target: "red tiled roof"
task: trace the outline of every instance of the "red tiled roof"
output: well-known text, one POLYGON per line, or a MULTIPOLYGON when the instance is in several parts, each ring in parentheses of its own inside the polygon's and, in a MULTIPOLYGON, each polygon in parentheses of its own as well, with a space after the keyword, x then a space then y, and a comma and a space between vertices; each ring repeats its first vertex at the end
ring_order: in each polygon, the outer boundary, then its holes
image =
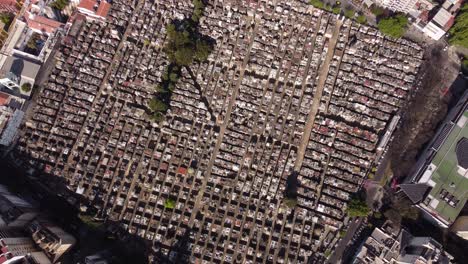
POLYGON ((19 10, 17 5, 16 0, 0 0, 0 11, 3 12, 13 12, 13 13, 19 10))
POLYGON ((97 15, 102 17, 106 17, 112 5, 105 1, 102 1, 99 6, 96 13, 97 15))
POLYGON ((447 31, 453 26, 455 20, 455 16, 451 16, 451 17, 448 21, 444 26, 444 30, 447 31))
POLYGON ((106 17, 111 7, 111 4, 104 0, 100 0, 99 6, 97 0, 81 0, 79 6, 78 4, 78 8, 86 9, 91 12, 98 16, 102 17, 106 17), (95 8, 98 4, 97 11, 95 8))
POLYGON ((9 99, 9 95, 4 93, 0 93, 0 106, 6 105, 8 103, 9 99))
POLYGON ((87 9, 94 12, 94 7, 97 3, 97 1, 95 0, 81 0, 78 6, 78 8, 82 8, 87 9))
POLYGON ((35 16, 32 18, 30 17, 30 13, 26 13, 25 18, 26 21, 29 27, 37 30, 44 31, 50 34, 50 33, 54 32, 57 28, 63 25, 63 24, 57 21, 40 16, 35 16))

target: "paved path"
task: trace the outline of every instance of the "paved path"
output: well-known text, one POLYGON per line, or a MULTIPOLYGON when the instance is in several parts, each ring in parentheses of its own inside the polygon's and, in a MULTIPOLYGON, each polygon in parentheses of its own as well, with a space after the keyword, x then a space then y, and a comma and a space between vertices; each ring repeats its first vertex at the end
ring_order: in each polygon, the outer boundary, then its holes
POLYGON ((217 141, 212 154, 210 161, 208 165, 208 169, 205 173, 202 185, 196 198, 195 203, 188 226, 190 227, 193 226, 194 221, 198 213, 203 205, 201 201, 205 191, 208 180, 211 176, 212 169, 223 140, 226 129, 230 121, 230 116, 239 91, 242 80, 245 73, 246 66, 250 58, 250 52, 253 45, 254 41, 256 35, 257 27, 254 27, 251 37, 248 50, 246 55, 242 63, 242 66, 240 70, 239 77, 238 81, 231 96, 226 112, 226 115, 222 125, 221 125, 219 134, 217 138, 217 141))
MULTIPOLYGON (((125 42, 133 27, 129 24, 125 31, 117 48, 113 57, 112 61, 109 65, 108 70, 104 76, 98 91, 92 105, 89 109, 95 109, 95 105, 99 100, 99 98, 105 90, 109 80, 109 78, 112 72, 112 65, 119 65, 118 61, 120 58, 120 54, 119 54, 123 47, 125 42)), ((79 139, 81 139, 86 129, 86 125, 91 115, 92 111, 90 110, 82 124, 83 124, 77 137, 79 139)), ((137 5, 132 14, 138 14, 144 3, 144 0, 139 0, 137 5)), ((73 155, 69 155, 69 157, 65 167, 64 171, 68 171, 69 164, 72 164, 73 155)), ((74 144, 72 149, 70 153, 74 152, 78 146, 78 144, 74 144)))
POLYGON ((318 112, 322 97, 325 84, 329 71, 330 64, 334 55, 335 46, 336 46, 339 35, 342 22, 341 20, 337 20, 332 36, 329 42, 327 55, 325 60, 321 68, 316 92, 314 94, 313 102, 309 113, 307 118, 307 122, 305 128, 301 143, 298 150, 297 157, 294 167, 294 171, 299 171, 302 166, 306 149, 307 148, 313 126, 318 112))

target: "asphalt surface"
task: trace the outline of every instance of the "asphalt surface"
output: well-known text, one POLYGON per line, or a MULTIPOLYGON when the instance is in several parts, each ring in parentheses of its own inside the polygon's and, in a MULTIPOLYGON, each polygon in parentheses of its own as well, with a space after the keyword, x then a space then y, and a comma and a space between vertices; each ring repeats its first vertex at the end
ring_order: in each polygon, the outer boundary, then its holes
POLYGON ((341 239, 333 253, 329 259, 328 258, 328 263, 333 264, 341 263, 341 259, 345 250, 346 249, 348 244, 352 239, 353 238, 355 233, 358 228, 362 223, 364 219, 363 217, 359 217, 361 218, 357 218, 353 219, 347 230, 345 237, 341 239))

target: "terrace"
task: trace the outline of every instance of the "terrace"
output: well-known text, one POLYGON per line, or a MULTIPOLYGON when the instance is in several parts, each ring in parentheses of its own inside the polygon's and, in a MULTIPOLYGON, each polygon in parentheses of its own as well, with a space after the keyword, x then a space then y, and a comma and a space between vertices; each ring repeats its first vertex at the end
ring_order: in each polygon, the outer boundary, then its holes
MULTIPOLYGON (((443 222, 448 226, 453 223, 463 208, 468 198, 468 173, 467 169, 460 166, 460 162, 457 158, 457 147, 463 138, 468 138, 468 127, 467 125, 468 111, 465 111, 456 122, 432 160, 429 169, 432 173, 429 179, 423 177, 420 181, 426 182, 432 188, 421 207, 436 215, 443 222)), ((459 147, 459 151, 466 151, 466 146, 464 145, 459 147)))

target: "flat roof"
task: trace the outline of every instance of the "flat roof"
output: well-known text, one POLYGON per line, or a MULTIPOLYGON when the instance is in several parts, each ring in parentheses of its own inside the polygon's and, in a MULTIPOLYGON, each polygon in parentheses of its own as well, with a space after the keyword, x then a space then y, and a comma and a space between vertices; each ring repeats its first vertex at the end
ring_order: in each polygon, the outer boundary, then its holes
POLYGON ((435 168, 430 179, 432 188, 429 194, 433 201, 438 200, 434 204, 436 208, 431 208, 442 218, 448 222, 453 223, 463 208, 468 198, 468 171, 460 166, 456 153, 457 146, 461 139, 468 138, 468 110, 466 109, 458 119, 438 151, 433 158, 431 163, 435 168))
POLYGON ((18 57, 13 55, 14 56, 9 56, 6 60, 3 66, 2 71, 6 73, 11 72, 18 76, 19 77, 25 77, 33 79, 35 79, 40 69, 41 65, 37 63, 18 57))
POLYGON ((449 22, 452 17, 452 14, 446 10, 442 8, 441 8, 434 17, 433 20, 434 21, 439 25, 442 27, 446 27, 444 26, 449 22))

